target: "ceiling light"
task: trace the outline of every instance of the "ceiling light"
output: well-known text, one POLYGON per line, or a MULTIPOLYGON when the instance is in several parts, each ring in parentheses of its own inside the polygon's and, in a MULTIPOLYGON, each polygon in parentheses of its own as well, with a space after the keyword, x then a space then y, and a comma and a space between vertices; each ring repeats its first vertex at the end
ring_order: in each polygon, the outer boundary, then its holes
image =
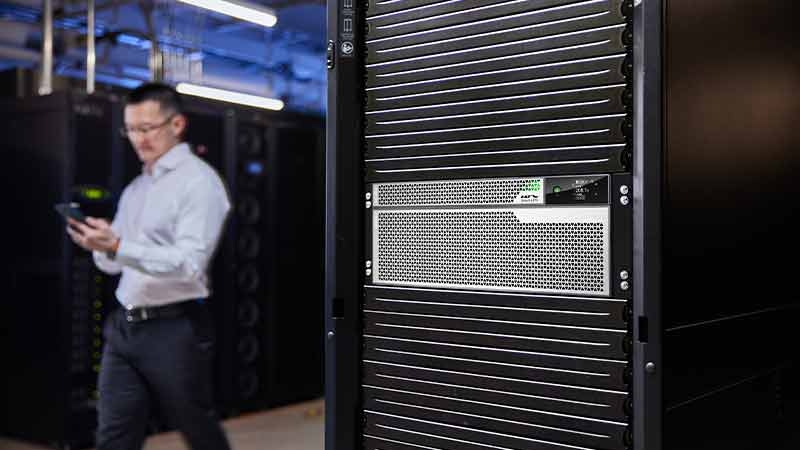
POLYGON ((175 87, 179 93, 232 103, 278 111, 284 109, 284 102, 280 100, 237 92, 186 83, 180 83, 175 87))
POLYGON ((277 21, 277 16, 273 10, 257 4, 236 0, 178 0, 184 3, 201 8, 267 27, 273 27, 277 21))

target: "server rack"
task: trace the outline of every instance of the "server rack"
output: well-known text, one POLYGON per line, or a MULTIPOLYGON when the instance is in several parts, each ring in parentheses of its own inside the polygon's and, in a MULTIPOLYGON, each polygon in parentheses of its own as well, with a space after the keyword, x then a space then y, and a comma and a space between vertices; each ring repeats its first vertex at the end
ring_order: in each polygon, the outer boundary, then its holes
POLYGON ((231 340, 236 361, 229 361, 236 370, 232 384, 236 411, 252 411, 317 397, 322 394, 323 369, 322 364, 323 345, 322 331, 323 267, 322 242, 324 238, 323 219, 323 149, 320 120, 285 113, 273 114, 244 109, 229 109, 227 113, 227 136, 230 143, 228 181, 234 204, 234 211, 229 220, 230 263, 226 268, 226 278, 233 281, 232 297, 237 299, 232 323, 238 324, 231 340))
POLYGON ((78 201, 86 213, 98 217, 110 217, 114 207, 113 193, 121 180, 121 167, 117 165, 120 148, 114 132, 121 118, 113 109, 113 98, 62 93, 33 99, 4 101, 1 106, 3 139, 0 145, 6 169, 4 179, 7 211, 3 226, 6 236, 7 257, 3 263, 4 294, 2 320, 7 361, 3 375, 2 432, 6 435, 47 442, 65 448, 89 445, 93 442, 97 393, 96 381, 103 342, 101 324, 110 310, 114 280, 95 268, 90 255, 73 245, 64 231, 64 220, 52 209, 55 202, 78 201))
MULTIPOLYGON (((799 40, 794 18, 800 11, 796 2, 715 1, 696 5, 686 1, 671 0, 661 3, 661 98, 643 103, 642 139, 661 139, 661 161, 646 160, 651 155, 645 151, 641 167, 661 171, 641 176, 644 183, 659 181, 660 191, 644 184, 645 195, 660 194, 660 204, 646 197, 642 201, 646 215, 648 201, 659 210, 661 224, 642 227, 645 232, 660 230, 660 260, 644 270, 660 270, 660 316, 661 378, 662 444, 665 449, 734 448, 795 448, 800 442, 792 427, 798 419, 796 335, 791 324, 797 320, 798 298, 792 286, 789 267, 765 263, 784 252, 795 252, 798 244, 782 240, 798 216, 796 203, 788 199, 798 192, 791 175, 800 163, 795 151, 800 135, 790 123, 796 115, 797 90, 789 88, 800 75, 800 53, 789 43, 799 40), (702 277, 686 277, 686 269, 701 269, 702 277), (647 128, 654 119, 660 116, 661 130, 647 128)), ((655 5, 644 6, 645 39, 654 37, 655 5)), ((658 67, 644 62, 643 93, 650 93, 647 73, 658 67)))
POLYGON ((273 286, 274 297, 283 300, 275 303, 271 313, 276 336, 271 350, 276 355, 272 371, 273 407, 324 396, 324 209, 324 134, 322 121, 315 118, 296 119, 276 123, 276 146, 278 150, 274 167, 276 214, 271 219, 274 224, 275 264, 273 286))
POLYGON ((787 81, 800 75, 797 51, 786 46, 798 37, 790 21, 797 7, 790 2, 647 0, 534 0, 528 1, 344 0, 329 2, 328 27, 329 106, 327 167, 326 314, 327 449, 552 449, 563 448, 622 449, 766 448, 768 444, 792 444, 785 426, 796 413, 791 325, 799 305, 785 268, 744 263, 773 260, 782 240, 797 214, 791 200, 798 190, 790 175, 800 161, 793 149, 800 137, 788 121, 798 102, 787 81), (767 201, 784 192, 786 202, 767 201))

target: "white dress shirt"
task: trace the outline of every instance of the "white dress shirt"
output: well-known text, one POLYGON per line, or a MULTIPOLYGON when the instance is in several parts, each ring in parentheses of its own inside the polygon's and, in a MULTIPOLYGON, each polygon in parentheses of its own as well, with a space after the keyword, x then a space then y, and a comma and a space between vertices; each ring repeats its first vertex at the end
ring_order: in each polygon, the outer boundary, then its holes
POLYGON ((103 252, 94 252, 94 261, 99 269, 110 274, 123 273, 116 293, 117 300, 127 307, 164 305, 190 299, 204 298, 209 296, 207 269, 215 250, 230 207, 230 202, 224 185, 216 171, 192 152, 186 143, 181 143, 167 152, 156 161, 150 174, 145 171, 130 183, 123 192, 111 228, 121 239, 115 259, 111 259, 103 252))

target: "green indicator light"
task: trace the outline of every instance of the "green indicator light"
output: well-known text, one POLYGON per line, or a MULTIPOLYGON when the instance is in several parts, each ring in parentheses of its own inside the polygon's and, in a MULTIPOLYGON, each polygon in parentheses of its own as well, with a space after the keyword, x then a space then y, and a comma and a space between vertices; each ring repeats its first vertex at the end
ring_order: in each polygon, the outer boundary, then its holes
POLYGON ((104 196, 104 191, 100 189, 94 188, 85 188, 82 193, 85 198, 94 200, 98 200, 103 198, 104 196))
POLYGON ((561 187, 559 186, 554 186, 553 188, 553 192, 556 193, 562 192, 561 191, 561 187))

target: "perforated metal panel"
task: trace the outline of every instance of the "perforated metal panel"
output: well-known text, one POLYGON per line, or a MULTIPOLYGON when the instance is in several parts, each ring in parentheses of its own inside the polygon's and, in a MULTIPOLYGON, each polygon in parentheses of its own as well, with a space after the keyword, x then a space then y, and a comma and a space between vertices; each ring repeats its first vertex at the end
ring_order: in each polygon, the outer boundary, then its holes
POLYGON ((405 206, 403 207, 420 206, 461 205, 494 205, 513 204, 518 194, 531 182, 531 178, 497 178, 495 179, 461 180, 448 180, 425 182, 376 184, 373 189, 374 204, 378 207, 405 206))
POLYGON ((570 294, 609 295, 609 206, 547 207, 520 203, 519 196, 531 178, 483 180, 454 180, 438 182, 382 184, 373 186, 376 201, 372 219, 373 240, 372 244, 373 282, 377 284, 570 294), (436 209, 419 207, 436 205, 436 209))
POLYGON ((376 211, 374 220, 373 281, 378 284, 484 289, 571 294, 608 295, 608 207, 569 208, 433 210, 376 211))

